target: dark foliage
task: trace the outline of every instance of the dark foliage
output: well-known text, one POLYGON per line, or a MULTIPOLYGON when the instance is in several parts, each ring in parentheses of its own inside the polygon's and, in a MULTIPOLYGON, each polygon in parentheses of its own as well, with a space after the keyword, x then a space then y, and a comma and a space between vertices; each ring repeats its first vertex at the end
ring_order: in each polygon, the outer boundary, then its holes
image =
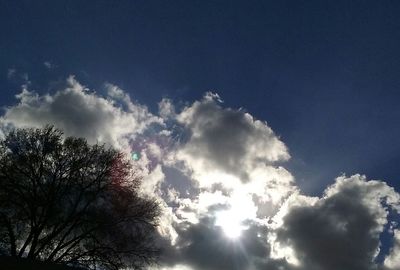
POLYGON ((159 212, 158 204, 150 199, 139 196, 138 189, 141 180, 121 153, 112 149, 108 149, 101 145, 90 146, 84 139, 71 137, 63 139, 61 131, 48 126, 42 129, 18 129, 11 132, 0 143, 0 255, 91 268, 118 269, 127 266, 138 269, 154 261, 157 251, 152 238, 154 234, 159 212))
POLYGON ((63 264, 58 264, 50 262, 34 261, 30 260, 26 258, 12 257, 5 256, 5 257, 0 256, 0 267, 1 269, 12 270, 85 270, 85 268, 68 266, 63 264))

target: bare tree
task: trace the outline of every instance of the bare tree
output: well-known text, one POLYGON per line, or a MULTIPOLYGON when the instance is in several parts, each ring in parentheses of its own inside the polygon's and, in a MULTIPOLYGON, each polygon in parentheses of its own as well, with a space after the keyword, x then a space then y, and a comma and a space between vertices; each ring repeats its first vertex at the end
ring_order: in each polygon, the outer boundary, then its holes
POLYGON ((100 145, 91 146, 84 139, 70 137, 63 139, 62 132, 50 126, 40 129, 17 129, 9 133, 0 143, 0 253, 4 256, 11 256, 51 262, 83 266, 90 268, 117 269, 128 266, 137 269, 153 262, 157 253, 153 238, 159 214, 159 208, 157 202, 139 195, 138 190, 141 180, 121 153, 100 145))

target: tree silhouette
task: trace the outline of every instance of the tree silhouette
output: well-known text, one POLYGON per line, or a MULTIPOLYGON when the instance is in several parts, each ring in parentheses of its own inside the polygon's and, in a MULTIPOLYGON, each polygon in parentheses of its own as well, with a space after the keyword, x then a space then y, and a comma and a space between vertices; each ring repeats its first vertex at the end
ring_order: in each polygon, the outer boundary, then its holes
POLYGON ((41 129, 17 129, 10 132, 0 143, 0 255, 81 266, 89 268, 117 269, 128 266, 137 269, 153 262, 157 253, 153 238, 159 213, 158 203, 139 195, 138 191, 141 179, 121 152, 99 145, 90 146, 84 139, 71 137, 63 139, 62 132, 49 125, 41 129))

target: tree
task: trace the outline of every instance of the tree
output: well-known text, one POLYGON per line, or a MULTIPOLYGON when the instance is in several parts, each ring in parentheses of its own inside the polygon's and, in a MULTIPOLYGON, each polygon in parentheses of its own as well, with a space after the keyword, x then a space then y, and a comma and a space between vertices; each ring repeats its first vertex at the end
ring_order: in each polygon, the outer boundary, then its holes
POLYGON ((139 195, 140 178, 123 154, 115 150, 107 148, 103 145, 89 145, 84 139, 71 137, 63 139, 63 133, 50 125, 42 129, 17 129, 10 132, 0 143, 0 255, 11 256, 58 263, 62 263, 90 268, 117 269, 128 266, 138 269, 154 261, 157 251, 153 240, 159 214, 159 207, 156 201, 139 195))

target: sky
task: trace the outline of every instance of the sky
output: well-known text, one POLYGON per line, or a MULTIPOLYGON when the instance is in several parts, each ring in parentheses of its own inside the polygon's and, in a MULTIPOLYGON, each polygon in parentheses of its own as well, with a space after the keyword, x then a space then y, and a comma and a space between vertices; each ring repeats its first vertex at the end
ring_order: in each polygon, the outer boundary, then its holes
POLYGON ((159 241, 166 251, 157 269, 172 270, 228 269, 315 270, 346 269, 357 270, 400 269, 400 230, 399 226, 400 194, 399 170, 400 154, 400 92, 400 2, 395 1, 67 1, 0 1, 0 135, 15 127, 39 127, 49 123, 63 129, 66 135, 85 137, 91 143, 106 143, 127 153, 139 153, 140 159, 133 161, 144 176, 142 192, 159 200, 163 207, 159 241))

